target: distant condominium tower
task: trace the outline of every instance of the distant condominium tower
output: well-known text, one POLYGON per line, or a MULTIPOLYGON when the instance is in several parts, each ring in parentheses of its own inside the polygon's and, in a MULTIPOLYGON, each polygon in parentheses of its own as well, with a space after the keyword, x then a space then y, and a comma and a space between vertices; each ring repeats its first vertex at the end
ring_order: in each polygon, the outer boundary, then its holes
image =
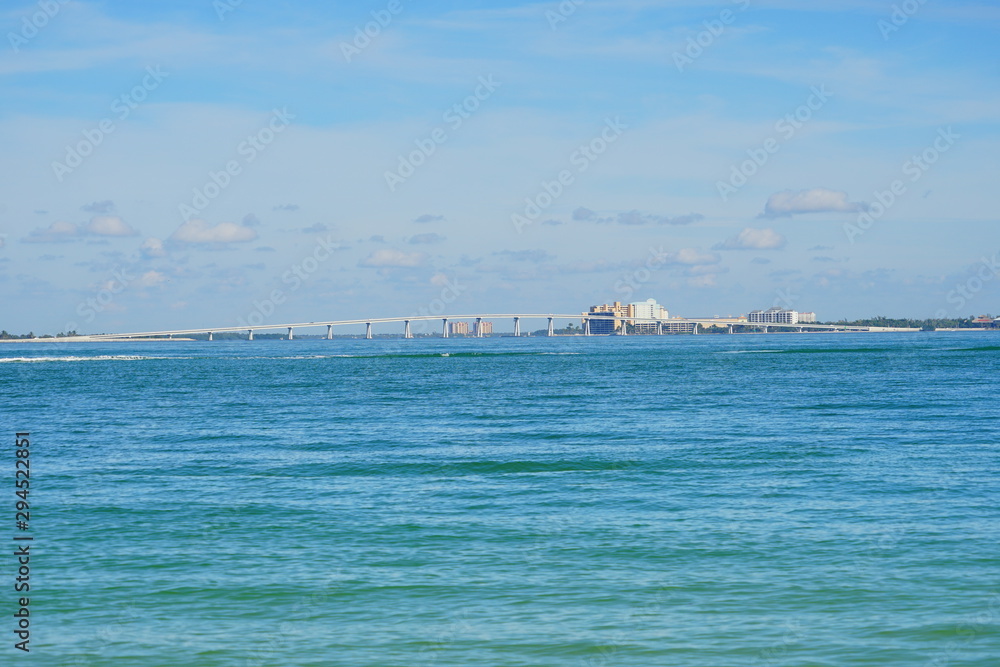
POLYGON ((765 323, 785 324, 816 323, 816 313, 800 313, 794 310, 787 310, 776 306, 763 311, 759 310, 749 312, 747 319, 748 323, 765 323))

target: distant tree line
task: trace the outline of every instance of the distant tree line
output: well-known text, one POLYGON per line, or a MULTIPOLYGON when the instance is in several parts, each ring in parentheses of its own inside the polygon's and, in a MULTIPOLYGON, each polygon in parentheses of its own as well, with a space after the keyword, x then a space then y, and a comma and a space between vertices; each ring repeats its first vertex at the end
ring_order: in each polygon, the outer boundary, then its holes
MULTIPOLYGON (((938 328, 983 328, 982 324, 974 322, 977 316, 971 316, 967 318, 930 318, 926 319, 892 318, 884 316, 877 316, 872 318, 853 320, 842 320, 834 322, 826 322, 822 324, 860 326, 919 328, 926 331, 931 331, 938 328)), ((992 319, 994 315, 983 316, 992 319)))

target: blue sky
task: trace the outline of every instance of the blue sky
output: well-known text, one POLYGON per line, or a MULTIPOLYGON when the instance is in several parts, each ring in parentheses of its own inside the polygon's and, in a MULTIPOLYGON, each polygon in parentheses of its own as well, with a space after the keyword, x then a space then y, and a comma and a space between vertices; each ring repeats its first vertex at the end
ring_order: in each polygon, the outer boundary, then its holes
POLYGON ((823 320, 872 316, 957 316, 1000 311, 996 188, 1000 94, 1000 8, 985 2, 765 1, 370 2, 342 3, 217 0, 147 3, 41 0, 3 3, 0 88, 0 243, 0 327, 13 331, 114 331, 406 315, 448 300, 448 312, 576 312, 598 303, 656 298, 676 316, 728 315, 779 305, 814 311, 823 320))

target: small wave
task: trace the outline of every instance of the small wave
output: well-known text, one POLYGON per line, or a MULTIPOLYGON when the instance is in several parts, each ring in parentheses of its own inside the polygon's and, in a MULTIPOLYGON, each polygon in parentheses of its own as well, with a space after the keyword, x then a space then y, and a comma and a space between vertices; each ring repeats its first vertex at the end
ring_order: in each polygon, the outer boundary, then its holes
POLYGON ((87 356, 31 357, 22 357, 0 358, 0 363, 29 363, 52 362, 75 362, 98 361, 134 361, 158 359, 166 359, 169 357, 154 357, 131 355, 101 355, 86 357, 87 356))

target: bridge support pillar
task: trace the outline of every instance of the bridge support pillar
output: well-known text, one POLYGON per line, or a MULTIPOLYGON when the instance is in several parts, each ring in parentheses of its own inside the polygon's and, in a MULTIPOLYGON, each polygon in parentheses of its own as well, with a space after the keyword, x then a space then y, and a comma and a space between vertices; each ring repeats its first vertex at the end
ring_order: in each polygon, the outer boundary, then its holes
POLYGON ((404 338, 409 339, 413 338, 410 326, 410 321, 406 319, 404 327, 404 338))
POLYGON ((728 324, 728 332, 729 334, 733 334, 734 332, 734 327, 731 323, 729 326, 728 324))
POLYGON ((209 341, 213 341, 214 340, 213 336, 213 332, 209 332, 208 339, 209 341))
POLYGON ((763 333, 767 334, 769 331, 768 327, 766 326, 764 326, 763 329, 763 333))
POLYGON ((699 332, 699 323, 695 322, 693 328, 693 334, 698 336, 699 332))
POLYGON ((294 338, 293 328, 292 327, 288 327, 288 334, 287 339, 289 340, 293 340, 294 338))
POLYGON ((549 316, 547 327, 547 336, 550 337, 554 336, 554 327, 553 318, 549 316))
POLYGON ((369 322, 366 325, 366 333, 365 338, 367 339, 371 339, 373 338, 372 331, 372 324, 373 323, 369 322))
POLYGON ((628 321, 626 320, 622 320, 621 335, 626 336, 628 335, 628 329, 627 331, 628 321))
POLYGON ((443 322, 442 329, 442 338, 448 338, 449 336, 448 319, 443 317, 442 322, 443 322))
POLYGON ((248 340, 253 342, 254 338, 254 331, 255 330, 252 329, 248 330, 248 340))
POLYGON ((333 325, 327 325, 328 328, 327 333, 327 337, 326 335, 327 340, 332 340, 333 338, 333 325))
POLYGON ((586 336, 590 336, 591 334, 590 323, 590 318, 584 318, 584 335, 586 336))
POLYGON ((482 318, 476 318, 475 331, 475 337, 480 338, 482 337, 482 318))
POLYGON ((514 321, 514 337, 521 337, 520 324, 520 318, 515 316, 514 321))

